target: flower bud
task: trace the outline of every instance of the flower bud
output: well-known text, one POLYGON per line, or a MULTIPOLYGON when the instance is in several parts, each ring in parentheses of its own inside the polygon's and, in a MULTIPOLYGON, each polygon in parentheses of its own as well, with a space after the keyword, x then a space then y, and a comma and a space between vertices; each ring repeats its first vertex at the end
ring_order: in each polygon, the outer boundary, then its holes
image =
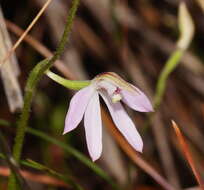
POLYGON ((180 35, 179 39, 177 43, 177 46, 183 50, 186 50, 191 42, 194 34, 194 30, 195 30, 193 21, 190 15, 185 3, 183 2, 181 2, 179 8, 178 22, 180 31, 180 35))

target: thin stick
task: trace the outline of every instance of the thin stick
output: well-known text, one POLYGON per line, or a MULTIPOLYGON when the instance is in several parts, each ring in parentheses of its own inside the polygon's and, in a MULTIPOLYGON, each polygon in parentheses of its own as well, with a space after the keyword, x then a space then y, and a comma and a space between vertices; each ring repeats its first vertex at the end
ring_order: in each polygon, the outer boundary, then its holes
POLYGON ((0 61, 0 67, 9 59, 12 54, 23 40, 28 33, 32 28, 34 25, 38 20, 41 16, 45 10, 51 2, 53 0, 47 0, 43 7, 41 9, 33 20, 24 32, 13 46, 8 52, 4 58, 3 59, 1 63, 0 61))
POLYGON ((172 126, 174 129, 176 134, 182 150, 183 150, 183 152, 190 166, 197 181, 201 189, 204 190, 204 184, 199 173, 196 168, 194 161, 192 157, 192 155, 186 142, 183 135, 182 134, 179 128, 176 123, 172 120, 172 126))
MULTIPOLYGON (((33 48, 43 56, 46 58, 49 58, 53 56, 53 53, 41 43, 35 39, 35 38, 28 34, 23 40, 33 47, 33 48)), ((73 75, 71 71, 62 61, 58 60, 56 60, 54 64, 55 67, 66 77, 72 80, 76 79, 74 75, 73 75)), ((6 23, 7 26, 9 30, 18 36, 21 36, 24 32, 20 27, 11 22, 7 20, 6 23)))

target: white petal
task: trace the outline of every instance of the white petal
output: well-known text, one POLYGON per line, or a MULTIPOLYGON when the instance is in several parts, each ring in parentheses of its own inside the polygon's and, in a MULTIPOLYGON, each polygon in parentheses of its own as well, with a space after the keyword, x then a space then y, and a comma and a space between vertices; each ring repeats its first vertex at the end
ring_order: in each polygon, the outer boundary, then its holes
POLYGON ((113 104, 107 93, 103 92, 104 93, 100 93, 106 104, 107 105, 113 120, 116 126, 126 139, 132 146, 132 147, 136 149, 137 151, 142 152, 143 147, 143 143, 142 139, 137 130, 132 120, 131 119, 127 114, 127 113, 122 106, 120 102, 114 103, 113 104))
POLYGON ((132 85, 135 89, 135 92, 131 92, 123 89, 121 91, 122 97, 123 95, 122 101, 125 103, 131 108, 137 111, 144 112, 152 112, 153 110, 153 108, 147 96, 140 90, 134 86, 132 85))
POLYGON ((70 104, 68 112, 66 116, 65 122, 65 126, 63 134, 64 134, 76 128, 78 124, 79 124, 83 117, 83 115, 90 100, 93 95, 95 90, 92 86, 88 86, 78 91, 72 98, 70 102, 70 104))
POLYGON ((100 109, 99 96, 96 92, 90 101, 85 112, 84 121, 86 138, 88 149, 90 155, 93 161, 97 160, 100 156, 102 152, 102 130, 101 113, 100 109))

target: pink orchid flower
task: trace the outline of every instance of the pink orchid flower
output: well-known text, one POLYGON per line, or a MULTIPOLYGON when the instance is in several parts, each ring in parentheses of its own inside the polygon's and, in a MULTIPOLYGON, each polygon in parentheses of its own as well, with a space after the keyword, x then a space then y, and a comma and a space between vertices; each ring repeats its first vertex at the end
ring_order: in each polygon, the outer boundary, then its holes
POLYGON ((112 72, 107 72, 97 76, 92 80, 90 85, 80 90, 75 94, 71 100, 68 112, 66 116, 64 132, 63 134, 67 133, 76 128, 84 116, 84 122, 86 139, 89 153, 93 161, 97 160, 100 156, 102 152, 102 128, 101 113, 100 108, 99 95, 103 98, 109 110, 113 120, 116 126, 121 133, 135 150, 142 152, 143 147, 143 143, 142 139, 137 130, 133 122, 124 109, 120 101, 124 102, 126 104, 131 108, 137 111, 142 112, 149 112, 153 111, 152 106, 146 95, 142 92, 136 87, 129 83, 125 81, 120 77, 116 74, 112 72))

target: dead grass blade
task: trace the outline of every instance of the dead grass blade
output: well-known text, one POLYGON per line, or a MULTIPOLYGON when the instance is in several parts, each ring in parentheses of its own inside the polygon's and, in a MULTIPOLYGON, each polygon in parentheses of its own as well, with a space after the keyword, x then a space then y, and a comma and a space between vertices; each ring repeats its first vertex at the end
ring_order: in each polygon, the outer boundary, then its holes
POLYGON ((43 7, 40 10, 36 16, 24 32, 13 46, 7 53, 6 55, 0 63, 0 67, 5 63, 16 49, 23 40, 28 33, 32 28, 34 25, 38 20, 41 16, 45 10, 51 2, 53 0, 47 0, 43 7))
POLYGON ((196 168, 192 155, 186 142, 183 135, 182 134, 179 128, 176 123, 172 120, 172 126, 174 129, 178 139, 179 143, 184 154, 190 166, 197 181, 201 189, 204 190, 204 184, 199 173, 196 168))
MULTIPOLYGON (((0 72, 4 87, 6 96, 7 98, 9 107, 11 112, 16 112, 14 111, 22 110, 21 109, 23 105, 23 99, 22 94, 18 80, 18 78, 20 71, 15 54, 13 54, 10 59, 7 60, 5 64, 1 67, 0 72)), ((12 46, 11 40, 6 27, 5 21, 1 7, 0 8, 0 63, 2 59, 2 58, 6 56, 7 52, 12 46)))
MULTIPOLYGON (((63 181, 61 181, 49 176, 40 174, 35 174, 24 170, 20 170, 20 174, 25 178, 28 180, 29 180, 41 183, 48 185, 63 187, 68 187, 67 183, 66 185, 63 181)), ((10 171, 8 167, 5 167, 1 166, 0 169, 0 175, 3 176, 8 177, 10 175, 10 171)))

